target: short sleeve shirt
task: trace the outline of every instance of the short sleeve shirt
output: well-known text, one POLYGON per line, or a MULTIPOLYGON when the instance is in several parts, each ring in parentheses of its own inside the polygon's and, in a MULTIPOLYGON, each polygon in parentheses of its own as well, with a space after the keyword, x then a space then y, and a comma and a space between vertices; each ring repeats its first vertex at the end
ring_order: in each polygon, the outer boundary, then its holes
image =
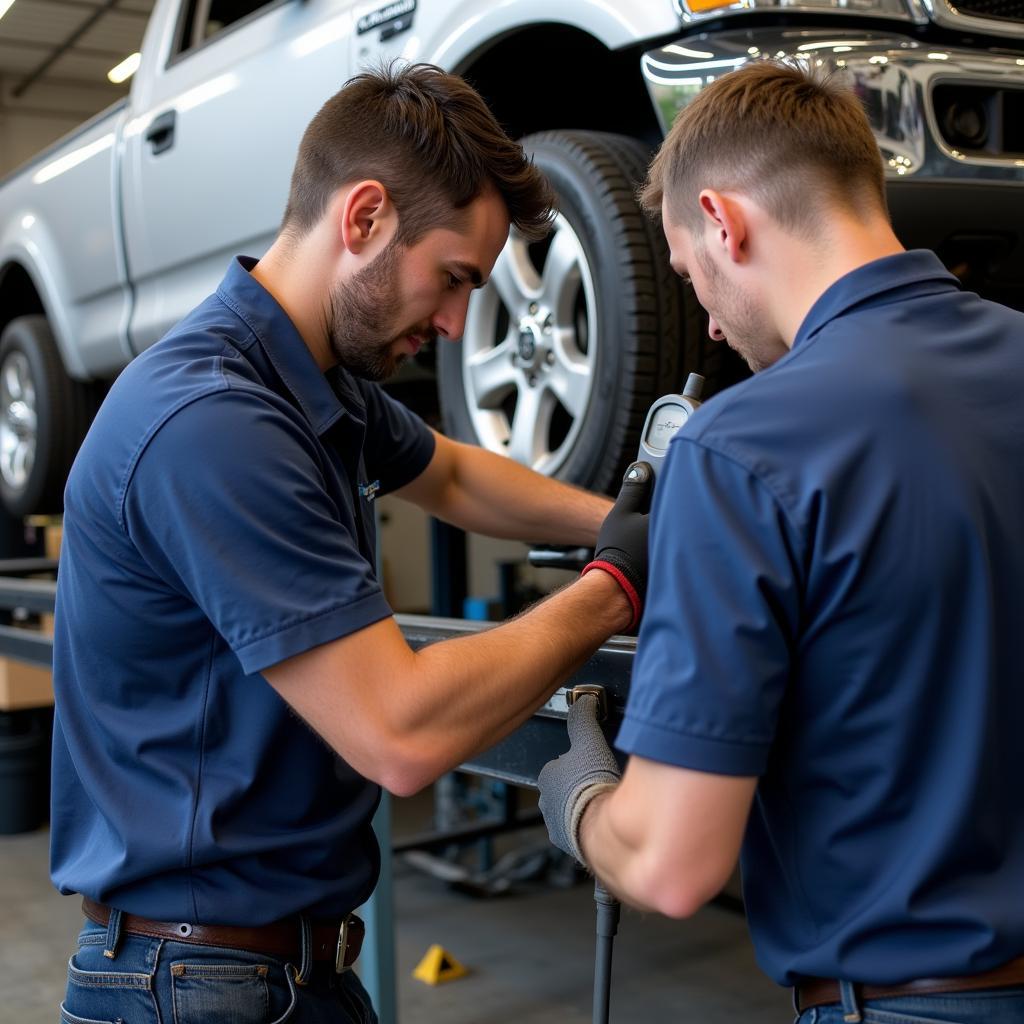
POLYGON ((346 765, 288 707, 260 674, 266 668, 319 645, 353 633, 392 614, 376 578, 373 499, 414 479, 433 457, 434 437, 420 420, 378 388, 339 371, 324 376, 286 313, 248 272, 255 260, 234 261, 218 291, 122 373, 103 405, 74 464, 67 487, 54 642, 54 679, 57 709, 54 741, 51 873, 61 892, 78 892, 125 911, 158 920, 257 925, 299 913, 323 916, 348 912, 369 896, 379 871, 379 855, 370 824, 380 790, 346 765))
POLYGON ((835 282, 809 311, 790 352, 774 365, 705 404, 672 443, 653 506, 649 595, 619 747, 628 752, 689 769, 760 778, 742 853, 745 898, 755 948, 764 971, 784 985, 808 975, 877 983, 982 972, 1024 953, 1024 742, 1024 532, 1024 315, 964 292, 930 252, 908 252, 872 262, 835 282))

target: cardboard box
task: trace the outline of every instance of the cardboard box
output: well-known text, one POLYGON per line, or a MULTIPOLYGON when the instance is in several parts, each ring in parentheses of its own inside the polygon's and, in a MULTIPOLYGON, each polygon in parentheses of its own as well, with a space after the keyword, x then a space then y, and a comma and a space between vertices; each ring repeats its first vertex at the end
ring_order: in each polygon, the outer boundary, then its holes
POLYGON ((51 670, 42 667, 6 657, 0 657, 0 711, 8 711, 52 705, 54 701, 51 670))
POLYGON ((62 537, 62 525, 50 525, 45 528, 44 543, 45 557, 51 559, 59 559, 62 537))

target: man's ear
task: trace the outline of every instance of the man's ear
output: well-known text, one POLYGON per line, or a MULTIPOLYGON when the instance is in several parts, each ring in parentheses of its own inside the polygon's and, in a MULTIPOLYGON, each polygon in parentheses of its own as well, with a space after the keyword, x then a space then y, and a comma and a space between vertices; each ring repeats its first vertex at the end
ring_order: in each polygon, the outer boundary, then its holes
POLYGON ((742 205, 732 197, 712 189, 703 189, 699 195, 700 208, 704 218, 705 235, 714 244, 733 262, 743 262, 747 257, 747 238, 748 224, 742 205))
POLYGON ((394 209, 385 187, 379 181, 367 180, 356 183, 349 191, 342 206, 340 230, 342 243, 349 252, 358 255, 377 242, 391 228, 390 221, 394 219, 394 209))

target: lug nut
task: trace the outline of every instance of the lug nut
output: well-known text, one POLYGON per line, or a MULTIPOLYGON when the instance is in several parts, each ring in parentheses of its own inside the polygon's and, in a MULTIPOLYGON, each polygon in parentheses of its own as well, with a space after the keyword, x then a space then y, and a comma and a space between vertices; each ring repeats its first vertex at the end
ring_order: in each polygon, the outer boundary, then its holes
POLYGON ((552 351, 548 351, 545 355, 545 362, 549 367, 555 363, 555 356, 552 351))
POLYGON ((538 303, 530 303, 529 307, 529 311, 531 315, 536 315, 539 309, 538 303))
POLYGON ((527 379, 530 387, 535 387, 537 382, 537 378, 535 374, 530 374, 527 379))

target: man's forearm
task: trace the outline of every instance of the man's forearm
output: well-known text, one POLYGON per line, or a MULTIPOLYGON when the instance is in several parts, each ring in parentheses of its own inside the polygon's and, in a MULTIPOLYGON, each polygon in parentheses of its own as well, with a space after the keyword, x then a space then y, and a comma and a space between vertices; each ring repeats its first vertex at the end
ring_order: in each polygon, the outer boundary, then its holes
POLYGON ((628 905, 644 911, 651 911, 659 909, 646 897, 644 881, 637 869, 641 848, 627 836, 622 834, 609 811, 609 805, 616 791, 611 791, 596 796, 587 807, 580 827, 579 844, 587 865, 607 889, 628 905))
POLYGON ((481 634, 455 639, 423 649, 416 654, 416 688, 406 691, 398 729, 408 736, 415 736, 436 759, 430 770, 436 775, 497 742, 530 717, 539 705, 607 639, 629 625, 630 607, 617 583, 605 573, 593 572, 560 591, 521 616, 481 634))
POLYGON ((757 782, 755 777, 725 776, 632 757, 622 780, 614 790, 595 796, 583 812, 579 830, 579 844, 585 861, 608 888, 624 901, 641 909, 654 910, 672 917, 689 917, 722 888, 735 866, 757 782))
POLYGON ((541 475, 510 459, 473 446, 438 438, 438 466, 397 494, 419 504, 432 514, 464 529, 494 537, 528 542, 592 546, 600 526, 611 507, 610 499, 541 475))

